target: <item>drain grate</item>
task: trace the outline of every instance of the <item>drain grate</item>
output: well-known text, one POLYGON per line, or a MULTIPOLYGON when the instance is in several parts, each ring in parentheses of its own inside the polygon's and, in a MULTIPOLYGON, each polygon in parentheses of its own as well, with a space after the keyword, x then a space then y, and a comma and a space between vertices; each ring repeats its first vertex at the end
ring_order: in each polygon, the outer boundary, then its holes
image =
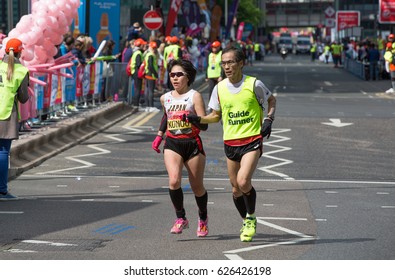
POLYGON ((3 251, 12 251, 16 252, 29 251, 39 252, 50 251, 92 251, 98 248, 102 248, 106 245, 104 244, 112 240, 96 239, 62 239, 40 240, 34 240, 32 239, 28 240, 14 239, 11 243, 5 244, 0 244, 0 247, 3 247, 3 251))

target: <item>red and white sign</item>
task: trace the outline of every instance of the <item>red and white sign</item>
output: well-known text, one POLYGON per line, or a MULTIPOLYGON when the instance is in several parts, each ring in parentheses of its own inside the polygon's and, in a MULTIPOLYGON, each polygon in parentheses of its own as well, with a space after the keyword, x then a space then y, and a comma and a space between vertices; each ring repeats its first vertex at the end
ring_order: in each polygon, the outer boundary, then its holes
POLYGON ((333 28, 336 27, 336 19, 334 18, 326 18, 325 21, 325 27, 329 28, 333 28))
POLYGON ((360 12, 358 11, 337 11, 336 16, 337 30, 343 30, 352 27, 356 26, 360 26, 360 12))
POLYGON ((333 7, 332 6, 328 6, 324 11, 325 17, 328 18, 334 18, 335 16, 335 11, 333 7))
POLYGON ((378 19, 379 23, 384 24, 394 24, 395 22, 395 0, 379 0, 379 17, 378 19))
POLYGON ((151 11, 146 12, 143 17, 143 23, 146 28, 150 30, 155 30, 159 29, 162 25, 163 24, 163 20, 160 14, 157 12, 153 10, 149 10, 151 11))

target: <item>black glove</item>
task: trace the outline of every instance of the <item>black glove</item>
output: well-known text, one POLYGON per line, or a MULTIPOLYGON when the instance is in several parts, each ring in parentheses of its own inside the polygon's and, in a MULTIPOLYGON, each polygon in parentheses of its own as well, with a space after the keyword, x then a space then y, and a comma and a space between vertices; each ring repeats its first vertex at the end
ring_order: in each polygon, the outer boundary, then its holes
POLYGON ((185 121, 187 121, 199 128, 199 129, 204 131, 207 130, 208 126, 208 124, 202 124, 200 123, 201 119, 201 117, 196 115, 190 114, 189 115, 183 114, 182 120, 185 121))
POLYGON ((262 125, 260 134, 261 134, 263 138, 267 136, 267 139, 269 139, 271 132, 272 120, 268 118, 266 119, 265 119, 262 125))

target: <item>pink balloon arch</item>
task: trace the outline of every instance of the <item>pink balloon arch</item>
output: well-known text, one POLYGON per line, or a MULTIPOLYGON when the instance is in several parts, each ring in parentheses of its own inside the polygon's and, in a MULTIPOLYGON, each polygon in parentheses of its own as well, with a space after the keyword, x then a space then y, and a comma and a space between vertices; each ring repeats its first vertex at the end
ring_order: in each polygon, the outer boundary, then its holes
MULTIPOLYGON (((73 58, 69 55, 57 60, 53 58, 57 52, 57 45, 61 44, 63 40, 63 35, 68 32, 73 20, 76 16, 80 5, 80 0, 32 0, 32 13, 21 17, 15 28, 10 31, 7 37, 3 39, 3 46, 0 50, 0 58, 4 56, 6 43, 11 38, 17 38, 22 41, 24 49, 21 56, 21 63, 28 68, 31 74, 30 81, 44 86, 45 83, 34 78, 32 73, 39 72, 44 72, 63 76, 59 69, 69 67, 72 65, 70 62, 73 58)), ((33 110, 21 108, 22 119, 26 119, 31 116, 23 116, 24 112, 30 112, 33 110)), ((34 97, 34 94, 31 86, 29 90, 34 97)), ((24 104, 20 107, 25 107, 30 106, 30 104, 24 104)))
MULTIPOLYGON (((4 46, 9 38, 18 38, 23 42, 24 50, 21 59, 22 63, 26 66, 35 65, 54 62, 53 56, 56 54, 56 46, 62 43, 63 39, 63 35, 67 33, 71 24, 77 13, 80 4, 80 0, 32 0, 32 13, 21 17, 15 28, 10 31, 7 37, 3 41, 4 46)), ((4 47, 0 52, 0 57, 4 56, 4 47)))

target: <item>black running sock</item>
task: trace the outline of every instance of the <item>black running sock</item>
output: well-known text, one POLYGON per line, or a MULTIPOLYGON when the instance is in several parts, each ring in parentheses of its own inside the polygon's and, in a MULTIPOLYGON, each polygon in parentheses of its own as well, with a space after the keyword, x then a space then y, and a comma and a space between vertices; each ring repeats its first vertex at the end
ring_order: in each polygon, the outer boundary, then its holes
POLYGON ((195 196, 195 198, 197 205, 199 209, 199 217, 200 219, 205 221, 207 218, 207 210, 208 194, 206 191, 205 194, 203 196, 199 197, 195 196))
POLYGON ((176 212, 177 218, 184 218, 185 220, 185 210, 183 206, 183 193, 182 188, 178 188, 180 189, 174 190, 169 189, 169 192, 171 200, 176 212))
POLYGON ((253 186, 250 191, 247 193, 243 193, 243 196, 247 211, 248 214, 253 214, 255 213, 256 197, 256 192, 253 186))
POLYGON ((244 198, 243 196, 237 197, 236 198, 233 194, 233 200, 236 207, 240 215, 243 219, 246 217, 247 211, 245 203, 244 198))

